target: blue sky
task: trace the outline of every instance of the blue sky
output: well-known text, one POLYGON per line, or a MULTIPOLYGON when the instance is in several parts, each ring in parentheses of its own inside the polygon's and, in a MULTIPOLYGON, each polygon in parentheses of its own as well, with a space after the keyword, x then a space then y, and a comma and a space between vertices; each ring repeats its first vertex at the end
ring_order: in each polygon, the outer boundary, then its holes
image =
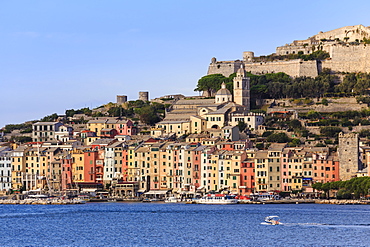
POLYGON ((211 58, 215 57, 219 60, 229 60, 242 59, 242 51, 254 51, 256 56, 272 54, 276 47, 289 43, 296 39, 305 39, 322 31, 327 31, 344 26, 361 24, 370 26, 370 1, 307 1, 303 2, 286 0, 225 1, 209 0, 104 1, 82 0, 77 1, 59 0, 30 1, 4 0, 0 2, 0 126, 38 119, 53 113, 64 114, 66 109, 88 107, 93 108, 106 103, 116 101, 116 95, 127 95, 129 100, 137 100, 139 91, 150 91, 150 99, 169 94, 198 95, 193 91, 196 86, 198 79, 205 75, 211 58))

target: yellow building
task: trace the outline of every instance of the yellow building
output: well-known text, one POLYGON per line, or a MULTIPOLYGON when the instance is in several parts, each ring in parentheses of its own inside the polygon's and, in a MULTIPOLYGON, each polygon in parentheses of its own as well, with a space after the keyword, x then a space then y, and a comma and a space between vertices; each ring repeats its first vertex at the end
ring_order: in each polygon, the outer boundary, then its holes
POLYGON ((191 133, 191 125, 189 120, 180 120, 174 121, 168 120, 170 121, 162 121, 156 124, 156 128, 160 128, 163 129, 163 133, 166 134, 174 133, 179 136, 180 135, 188 134, 191 133))
POLYGON ((128 155, 127 160, 128 164, 127 177, 127 181, 133 182, 134 181, 139 181, 139 169, 137 160, 135 160, 135 150, 136 146, 132 145, 131 145, 127 147, 127 151, 128 155))
POLYGON ((257 152, 254 159, 255 161, 255 189, 258 191, 267 191, 268 189, 268 155, 267 151, 261 151, 257 152))
POLYGON ((72 161, 72 173, 73 181, 77 183, 86 181, 85 180, 84 173, 84 150, 82 149, 76 149, 71 152, 72 161))
POLYGON ((201 133, 206 130, 207 126, 206 123, 207 123, 205 119, 203 117, 197 116, 190 116, 190 122, 191 124, 190 133, 196 133, 194 134, 201 133))
POLYGON ((22 180, 23 181, 22 177, 26 171, 26 163, 25 152, 26 152, 31 148, 27 146, 20 146, 16 148, 16 149, 12 151, 12 189, 15 190, 20 190, 23 186, 22 180))
POLYGON ((102 136, 101 135, 101 130, 106 128, 106 124, 107 120, 105 119, 100 119, 96 120, 89 120, 87 124, 87 128, 91 131, 95 132, 98 137, 102 136))
POLYGON ((281 191, 281 168, 280 170, 282 152, 286 144, 282 144, 274 143, 268 148, 267 152, 268 164, 268 190, 271 191, 281 191))
POLYGON ((25 167, 25 173, 23 177, 23 183, 26 187, 25 188, 26 190, 43 189, 47 189, 47 180, 46 180, 48 173, 48 165, 49 161, 47 156, 45 154, 48 148, 42 147, 32 147, 26 151, 24 155, 26 160, 25 167))

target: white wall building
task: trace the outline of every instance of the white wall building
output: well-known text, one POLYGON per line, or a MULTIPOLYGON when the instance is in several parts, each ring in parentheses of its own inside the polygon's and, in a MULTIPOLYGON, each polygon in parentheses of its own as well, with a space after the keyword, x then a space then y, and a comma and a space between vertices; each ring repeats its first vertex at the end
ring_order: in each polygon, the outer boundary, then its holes
POLYGON ((7 191, 11 189, 12 177, 12 161, 11 152, 9 147, 1 147, 0 150, 0 190, 3 191, 7 191))

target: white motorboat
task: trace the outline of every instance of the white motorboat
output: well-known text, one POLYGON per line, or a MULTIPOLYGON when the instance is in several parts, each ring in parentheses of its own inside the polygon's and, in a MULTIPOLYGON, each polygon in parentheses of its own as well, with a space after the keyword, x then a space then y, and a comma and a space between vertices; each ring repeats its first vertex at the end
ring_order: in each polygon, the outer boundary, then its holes
POLYGON ((167 203, 176 203, 180 201, 175 197, 168 197, 167 200, 166 198, 164 202, 167 203))
POLYGON ((216 194, 208 194, 203 197, 195 201, 198 204, 236 204, 238 203, 238 199, 236 199, 234 195, 216 194))
POLYGON ((265 222, 264 222, 260 224, 269 225, 277 225, 281 224, 280 221, 279 216, 268 216, 265 218, 265 222))

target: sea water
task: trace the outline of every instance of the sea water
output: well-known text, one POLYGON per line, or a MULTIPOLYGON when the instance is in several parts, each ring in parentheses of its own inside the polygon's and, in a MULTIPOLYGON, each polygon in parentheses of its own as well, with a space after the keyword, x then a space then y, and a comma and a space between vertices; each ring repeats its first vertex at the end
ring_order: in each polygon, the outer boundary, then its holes
POLYGON ((331 205, 317 204, 261 205, 247 204, 225 205, 170 204, 162 203, 89 203, 82 205, 0 205, 0 246, 7 246, 370 246, 370 205, 331 205), (274 226, 265 225, 261 224, 265 217, 271 215, 279 215, 283 224, 274 226))

